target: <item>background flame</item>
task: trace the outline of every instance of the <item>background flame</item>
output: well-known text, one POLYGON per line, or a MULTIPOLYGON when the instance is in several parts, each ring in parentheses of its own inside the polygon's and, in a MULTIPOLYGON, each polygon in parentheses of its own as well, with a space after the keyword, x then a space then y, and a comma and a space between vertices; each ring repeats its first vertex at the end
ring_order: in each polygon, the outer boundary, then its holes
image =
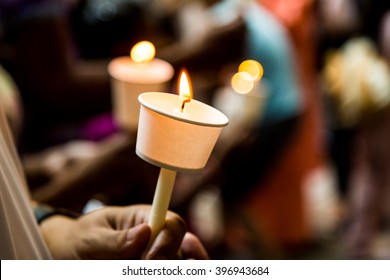
POLYGON ((155 48, 153 44, 151 42, 147 41, 142 41, 133 46, 131 50, 130 55, 132 60, 136 62, 146 62, 150 61, 154 58, 155 54, 155 48))

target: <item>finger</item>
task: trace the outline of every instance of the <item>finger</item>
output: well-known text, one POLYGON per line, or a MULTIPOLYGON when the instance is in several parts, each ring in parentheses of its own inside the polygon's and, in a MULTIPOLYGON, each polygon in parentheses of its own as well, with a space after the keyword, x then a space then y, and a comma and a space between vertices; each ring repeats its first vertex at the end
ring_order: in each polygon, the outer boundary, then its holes
POLYGON ((142 254, 146 250, 151 234, 150 228, 147 224, 143 223, 131 228, 125 232, 125 241, 122 248, 123 248, 120 253, 122 259, 141 259, 142 254))
POLYGON ((175 259, 176 257, 186 231, 186 227, 183 220, 177 215, 170 212, 166 221, 163 229, 159 233, 147 253, 145 258, 148 259, 162 260, 167 259, 175 259))
POLYGON ((208 253, 204 247, 201 242, 196 236, 191 233, 187 232, 184 237, 183 241, 181 245, 181 249, 183 256, 184 259, 192 259, 205 260, 209 259, 208 253))
POLYGON ((92 259, 140 259, 143 253, 146 249, 150 238, 151 232, 150 227, 145 224, 140 224, 140 225, 124 230, 107 229, 96 231, 96 234, 94 238, 90 238, 84 245, 81 258, 92 259))
POLYGON ((143 223, 147 223, 148 217, 150 210, 150 206, 146 205, 132 205, 134 206, 120 207, 111 207, 105 211, 107 211, 106 217, 108 221, 112 228, 121 230, 131 228, 138 225, 143 223))

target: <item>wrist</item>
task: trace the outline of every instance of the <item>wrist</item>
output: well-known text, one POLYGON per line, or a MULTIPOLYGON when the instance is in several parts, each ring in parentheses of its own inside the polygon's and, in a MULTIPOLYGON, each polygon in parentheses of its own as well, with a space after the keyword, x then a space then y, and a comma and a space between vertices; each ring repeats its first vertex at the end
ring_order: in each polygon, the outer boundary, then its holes
POLYGON ((75 249, 74 243, 75 237, 74 235, 77 231, 77 220, 63 215, 52 215, 41 222, 39 226, 44 240, 46 244, 54 259, 77 259, 77 255, 74 249, 75 249))

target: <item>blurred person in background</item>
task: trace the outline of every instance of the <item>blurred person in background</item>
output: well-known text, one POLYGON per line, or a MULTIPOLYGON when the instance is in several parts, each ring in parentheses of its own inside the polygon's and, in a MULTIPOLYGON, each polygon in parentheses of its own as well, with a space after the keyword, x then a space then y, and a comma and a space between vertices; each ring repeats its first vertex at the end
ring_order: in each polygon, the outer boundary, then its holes
POLYGON ((172 57, 178 61, 194 61, 198 64, 212 64, 215 69, 209 76, 214 75, 218 86, 225 86, 226 76, 221 79, 221 74, 229 75, 227 69, 246 59, 255 59, 263 65, 264 71, 263 79, 269 88, 263 110, 258 119, 252 120, 252 125, 248 131, 231 134, 237 138, 233 147, 222 148, 226 154, 218 154, 218 146, 223 147, 224 143, 220 142, 204 173, 199 176, 179 176, 176 195, 182 194, 185 202, 192 190, 198 190, 208 186, 216 186, 220 189, 226 212, 223 216, 225 227, 223 234, 225 246, 214 250, 219 257, 244 258, 258 258, 287 257, 289 253, 302 249, 312 237, 309 231, 305 212, 303 186, 308 175, 321 165, 323 154, 323 138, 321 141, 321 121, 315 85, 314 50, 310 28, 313 18, 311 1, 302 1, 296 5, 288 5, 282 1, 273 7, 272 1, 194 1, 199 4, 207 4, 199 14, 200 19, 187 22, 188 30, 188 44, 181 42, 173 48, 172 57), (231 44, 234 48, 222 63, 217 63, 231 44), (198 25, 190 26, 196 22, 206 23, 204 28, 198 25), (198 35, 192 37, 191 29, 196 29, 198 35), (288 7, 280 15, 278 8, 288 7), (221 34, 225 34, 224 40, 218 40, 221 34), (222 2, 213 6, 217 2, 222 2))
POLYGON ((96 116, 110 110, 110 92, 108 75, 102 71, 104 66, 95 64, 91 67, 77 63, 77 50, 73 44, 67 17, 73 1, 48 1, 28 0, 26 1, 2 1, 0 8, 3 28, 2 44, 3 48, 2 63, 15 80, 20 90, 24 109, 24 124, 18 150, 24 153, 39 151, 52 145, 62 143, 71 138, 69 134, 74 133, 70 127, 78 125, 92 116, 96 116))
POLYGON ((324 77, 327 92, 334 106, 334 110, 332 114, 335 134, 332 141, 335 153, 335 162, 339 172, 339 181, 341 193, 345 206, 345 225, 344 229, 347 258, 390 258, 389 245, 386 239, 381 238, 381 234, 387 232, 389 211, 386 207, 390 183, 388 175, 390 154, 388 149, 389 129, 390 76, 388 55, 389 43, 388 38, 389 4, 384 1, 363 1, 341 0, 339 1, 322 1, 325 41, 333 50, 325 56, 324 77), (343 138, 337 136, 342 134, 343 138))

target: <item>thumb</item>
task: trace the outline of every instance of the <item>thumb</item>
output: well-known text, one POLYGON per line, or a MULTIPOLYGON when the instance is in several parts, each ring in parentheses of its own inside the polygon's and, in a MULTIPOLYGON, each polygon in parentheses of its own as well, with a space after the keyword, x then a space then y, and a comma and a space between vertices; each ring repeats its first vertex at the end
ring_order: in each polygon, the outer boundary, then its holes
POLYGON ((119 254, 122 259, 141 259, 142 254, 146 250, 151 234, 151 229, 147 224, 143 223, 131 228, 127 230, 122 230, 120 234, 121 236, 118 240, 123 240, 119 247, 121 248, 119 254))
POLYGON ((196 236, 191 233, 187 232, 184 237, 181 247, 181 248, 184 258, 196 259, 201 260, 205 260, 209 259, 208 253, 202 244, 200 240, 196 236))

